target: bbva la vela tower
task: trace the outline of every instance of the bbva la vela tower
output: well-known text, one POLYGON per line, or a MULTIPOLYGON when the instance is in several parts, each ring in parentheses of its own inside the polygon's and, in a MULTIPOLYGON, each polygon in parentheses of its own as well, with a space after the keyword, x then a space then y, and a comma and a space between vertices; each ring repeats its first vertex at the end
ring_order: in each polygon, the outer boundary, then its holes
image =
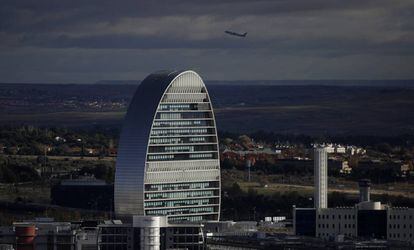
POLYGON ((162 216, 168 216, 169 221, 186 221, 193 222, 205 220, 218 220, 220 212, 220 168, 217 132, 214 114, 209 95, 203 80, 196 72, 189 70, 184 71, 161 71, 153 73, 144 79, 137 89, 128 109, 121 134, 116 165, 114 193, 114 206, 117 216, 139 215, 162 216))

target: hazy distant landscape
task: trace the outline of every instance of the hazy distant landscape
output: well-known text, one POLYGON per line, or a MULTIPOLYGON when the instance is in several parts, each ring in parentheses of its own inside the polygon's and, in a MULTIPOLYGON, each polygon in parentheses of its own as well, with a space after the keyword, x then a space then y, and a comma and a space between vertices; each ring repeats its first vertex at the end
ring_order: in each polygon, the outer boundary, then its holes
MULTIPOLYGON (((384 86, 385 81, 333 81, 330 86, 328 81, 300 81, 278 82, 262 81, 256 82, 248 81, 246 82, 207 82, 217 118, 217 124, 220 131, 251 132, 260 130, 273 131, 279 133, 289 133, 319 135, 350 135, 397 135, 414 133, 414 89, 413 81, 393 81, 391 85, 384 86)), ((106 81, 95 84, 0 84, 0 125, 15 124, 27 124, 41 126, 85 126, 98 125, 119 127, 121 123, 129 102, 138 84, 106 81)))

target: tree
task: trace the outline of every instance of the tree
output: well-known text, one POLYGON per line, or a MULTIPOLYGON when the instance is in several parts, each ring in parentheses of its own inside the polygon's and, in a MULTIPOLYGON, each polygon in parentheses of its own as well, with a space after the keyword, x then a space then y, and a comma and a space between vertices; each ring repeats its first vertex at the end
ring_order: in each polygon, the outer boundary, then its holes
POLYGON ((381 144, 377 144, 376 147, 377 150, 383 153, 388 154, 392 153, 392 147, 387 143, 379 143, 381 144))

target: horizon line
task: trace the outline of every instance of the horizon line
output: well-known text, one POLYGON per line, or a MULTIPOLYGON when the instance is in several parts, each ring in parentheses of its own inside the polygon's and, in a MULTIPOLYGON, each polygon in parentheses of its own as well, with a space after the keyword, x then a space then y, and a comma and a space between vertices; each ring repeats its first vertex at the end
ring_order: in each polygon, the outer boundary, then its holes
MULTIPOLYGON (((375 82, 379 83, 392 82, 400 82, 407 83, 410 85, 414 84, 414 79, 289 79, 265 80, 261 79, 257 80, 205 80, 205 82, 215 85, 250 85, 245 83, 250 83, 257 82, 253 85, 261 86, 265 86, 280 85, 281 82, 297 83, 316 82, 321 82, 324 84, 315 84, 318 85, 326 85, 327 82, 331 82, 333 83, 328 85, 341 85, 341 83, 348 83, 355 82, 355 85, 362 85, 358 83, 372 83, 368 85, 382 85, 380 84, 375 84, 375 82), (220 82, 225 83, 231 83, 229 84, 220 84, 220 82), (241 83, 243 84, 237 84, 237 82, 241 83)), ((0 85, 66 85, 138 85, 144 80, 99 80, 94 82, 4 82, 0 81, 0 85)), ((315 85, 313 84, 294 84, 297 85, 315 85)))

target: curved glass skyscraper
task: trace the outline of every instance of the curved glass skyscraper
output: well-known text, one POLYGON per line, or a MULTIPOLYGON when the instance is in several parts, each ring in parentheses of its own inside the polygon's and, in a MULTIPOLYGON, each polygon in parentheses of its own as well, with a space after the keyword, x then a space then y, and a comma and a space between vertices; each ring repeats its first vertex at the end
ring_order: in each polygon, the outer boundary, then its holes
POLYGON ((214 114, 206 87, 198 74, 193 71, 161 71, 150 75, 140 84, 129 106, 120 138, 115 177, 115 214, 120 215, 146 215, 169 216, 169 221, 187 221, 218 220, 220 209, 220 173, 218 143, 214 114))

